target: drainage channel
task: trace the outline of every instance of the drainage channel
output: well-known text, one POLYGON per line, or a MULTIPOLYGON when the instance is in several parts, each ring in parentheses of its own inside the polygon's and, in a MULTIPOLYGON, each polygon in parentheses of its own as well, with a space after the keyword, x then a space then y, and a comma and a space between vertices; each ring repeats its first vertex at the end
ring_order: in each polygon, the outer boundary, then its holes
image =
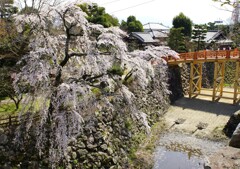
MULTIPOLYGON (((163 135, 160 139, 160 146, 157 148, 155 156, 155 163, 153 169, 203 169, 204 167, 204 155, 207 154, 206 149, 208 152, 209 148, 208 145, 211 145, 209 146, 216 144, 209 141, 196 138, 195 138, 193 134, 197 131, 207 129, 208 125, 209 124, 200 122, 196 125, 196 129, 192 134, 188 135, 183 134, 179 133, 169 133, 169 132, 163 135), (203 147, 206 146, 207 144, 207 147, 203 147)), ((187 119, 179 118, 174 121, 174 123, 169 129, 173 128, 174 126, 183 124, 186 120, 187 119)), ((209 150, 213 152, 215 151, 213 150, 209 150)))

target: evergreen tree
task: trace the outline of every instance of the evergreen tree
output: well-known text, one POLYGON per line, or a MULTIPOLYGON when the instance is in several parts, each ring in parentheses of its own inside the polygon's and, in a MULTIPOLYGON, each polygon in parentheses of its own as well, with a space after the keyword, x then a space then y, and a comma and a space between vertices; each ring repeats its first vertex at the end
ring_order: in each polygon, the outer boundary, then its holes
POLYGON ((189 19, 191 18, 189 18, 182 13, 179 14, 179 15, 173 18, 173 23, 172 23, 174 28, 181 28, 181 27, 185 29, 182 29, 182 32, 184 35, 185 36, 191 37, 192 29, 192 21, 189 19))
POLYGON ((122 21, 120 27, 121 29, 128 32, 128 33, 133 32, 143 32, 143 27, 142 23, 138 20, 137 20, 135 16, 129 16, 127 19, 127 23, 126 21, 122 21))
POLYGON ((182 27, 180 28, 172 28, 170 31, 168 42, 168 46, 172 49, 178 52, 186 52, 186 47, 184 42, 185 40, 184 36, 182 32, 183 28, 182 27))
POLYGON ((194 42, 195 42, 197 46, 196 50, 199 51, 197 50, 201 50, 205 48, 205 44, 204 40, 206 37, 207 29, 207 25, 203 24, 204 25, 196 25, 198 24, 194 25, 194 28, 192 34, 192 38, 194 42))
POLYGON ((7 18, 11 16, 11 14, 17 13, 18 11, 17 7, 12 6, 14 2, 13 0, 1 0, 0 3, 0 18, 7 18))
POLYGON ((108 27, 114 26, 118 26, 119 24, 119 23, 118 19, 109 14, 105 12, 105 8, 104 7, 100 7, 96 4, 90 5, 85 3, 78 6, 87 14, 87 20, 92 23, 96 24, 100 24, 107 28, 108 27))
POLYGON ((234 42, 233 47, 240 47, 240 32, 239 34, 240 30, 240 23, 233 25, 232 32, 231 31, 230 36, 233 41, 234 42))
POLYGON ((208 22, 207 25, 207 29, 210 30, 218 30, 218 27, 215 22, 208 22))

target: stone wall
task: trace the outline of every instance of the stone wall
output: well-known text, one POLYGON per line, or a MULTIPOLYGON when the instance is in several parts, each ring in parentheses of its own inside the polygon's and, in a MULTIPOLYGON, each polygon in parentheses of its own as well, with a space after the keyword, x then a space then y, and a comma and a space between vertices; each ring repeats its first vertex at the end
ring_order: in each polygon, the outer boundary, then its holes
POLYGON ((224 76, 225 80, 225 84, 228 86, 229 86, 233 87, 235 78, 236 70, 236 62, 226 62, 225 69, 225 78, 224 76))
MULTIPOLYGON (((170 98, 171 102, 173 102, 178 99, 184 96, 189 94, 189 90, 190 72, 190 64, 188 63, 180 63, 180 64, 172 66, 169 67, 169 90, 171 91, 170 98)), ((202 87, 205 88, 212 88, 213 84, 214 74, 214 63, 205 63, 203 64, 202 87)))
POLYGON ((223 130, 226 135, 230 138, 231 138, 230 143, 229 141, 229 145, 233 147, 240 148, 240 111, 238 111, 234 113, 230 118, 228 122, 224 128, 223 130))
POLYGON ((188 94, 189 84, 189 76, 190 72, 189 65, 187 64, 180 64, 178 65, 170 66, 169 69, 169 90, 171 91, 170 98, 171 102, 173 102, 178 99, 182 97, 187 94, 188 94))
MULTIPOLYGON (((138 142, 150 132, 150 128, 167 110, 169 106, 169 92, 166 84, 167 78, 163 79, 162 74, 164 70, 160 69, 156 71, 156 76, 145 90, 141 90, 141 88, 136 85, 134 81, 126 85, 130 91, 134 94, 134 100, 131 101, 133 105, 129 106, 125 99, 125 97, 120 95, 117 91, 112 95, 106 95, 99 98, 98 103, 101 108, 93 113, 86 114, 84 117, 84 122, 82 126, 82 132, 78 134, 78 137, 71 139, 68 145, 67 151, 63 160, 56 164, 54 168, 82 168, 86 169, 95 168, 128 168, 129 162, 131 155, 138 146, 140 142, 138 142), (114 106, 114 111, 110 106, 106 104, 106 99, 108 103, 114 106), (139 111, 143 113, 135 113, 134 111, 139 111)), ((43 168, 51 168, 50 163, 44 155, 40 156, 38 151, 35 147, 35 141, 39 136, 34 133, 36 126, 32 124, 32 128, 28 129, 27 130, 28 124, 26 123, 12 130, 5 129, 1 129, 0 132, 1 137, 0 142, 1 151, 0 156, 0 168, 43 168), (15 142, 16 138, 25 144, 23 147, 19 147, 15 142), (23 132, 16 132, 20 130, 23 132)))
POLYGON ((202 78, 203 76, 202 83, 202 87, 205 88, 211 88, 213 87, 214 73, 214 63, 212 62, 206 62, 208 63, 204 63, 203 66, 203 73, 202 78))
POLYGON ((134 93, 135 97, 134 101, 136 108, 146 114, 146 116, 134 116, 130 111, 127 105, 124 103, 124 99, 118 96, 112 98, 111 103, 114 105, 119 107, 117 112, 109 110, 108 107, 103 108, 103 111, 97 112, 85 122, 83 134, 81 135, 69 145, 67 158, 68 168, 107 168, 129 168, 129 158, 139 144, 141 139, 148 133, 150 128, 147 128, 142 121, 147 120, 149 127, 156 123, 159 119, 167 110, 169 106, 169 98, 168 93, 164 85, 161 85, 161 81, 156 77, 146 90, 141 90, 133 83, 128 86, 130 90, 134 93))
POLYGON ((233 133, 237 127, 237 126, 240 122, 240 111, 238 111, 234 113, 230 118, 225 126, 223 130, 227 137, 228 136, 229 138, 232 137, 233 133))

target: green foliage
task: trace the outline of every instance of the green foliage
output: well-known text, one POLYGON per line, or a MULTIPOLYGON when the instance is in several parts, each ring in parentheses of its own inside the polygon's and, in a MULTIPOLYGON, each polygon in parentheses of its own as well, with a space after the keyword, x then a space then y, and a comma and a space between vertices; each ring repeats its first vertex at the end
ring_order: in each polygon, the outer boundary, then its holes
POLYGON ((106 72, 113 74, 113 75, 117 75, 122 76, 124 73, 124 69, 122 68, 120 63, 114 63, 111 68, 112 69, 110 69, 106 72))
POLYGON ((233 25, 232 32, 231 31, 230 36, 233 41, 234 42, 233 47, 240 47, 240 32, 239 34, 240 30, 240 23, 233 25))
POLYGON ((143 32, 143 27, 142 23, 138 20, 137 20, 135 16, 129 16, 127 19, 127 23, 126 21, 122 21, 120 27, 121 29, 128 32, 128 33, 133 32, 143 32))
POLYGON ((125 121, 125 127, 129 130, 131 130, 133 127, 133 121, 129 118, 128 117, 125 121))
POLYGON ((14 14, 18 12, 18 8, 17 7, 13 7, 12 4, 15 2, 12 0, 1 0, 0 3, 0 18, 8 18, 13 14, 14 14))
POLYGON ((133 161, 137 158, 136 153, 139 147, 139 146, 143 141, 146 137, 146 134, 142 132, 140 132, 138 133, 133 135, 132 140, 131 139, 132 144, 131 149, 129 151, 128 157, 129 157, 131 161, 133 161))
POLYGON ((0 39, 1 37, 0 46, 0 55, 8 55, 12 58, 14 57, 17 61, 22 56, 28 52, 28 48, 29 38, 31 36, 32 32, 29 25, 25 25, 25 27, 21 33, 19 33, 16 31, 16 27, 10 17, 9 19, 7 20, 4 19, 0 20, 0 39))
POLYGON ((73 160, 73 164, 76 165, 78 164, 78 160, 74 159, 76 160, 73 160))
POLYGON ((101 95, 101 90, 98 88, 92 88, 91 90, 93 94, 97 97, 100 97, 101 95))
POLYGON ((213 30, 217 30, 222 31, 224 36, 228 36, 229 32, 230 34, 230 29, 229 25, 224 25, 222 24, 218 25, 217 26, 215 22, 209 22, 207 25, 207 29, 208 31, 213 30))
POLYGON ((127 86, 131 85, 133 83, 134 79, 132 76, 126 79, 124 79, 123 84, 127 86))
POLYGON ((208 22, 207 26, 207 30, 218 30, 218 26, 214 24, 216 23, 214 22, 208 22))
POLYGON ((11 77, 11 73, 13 73, 9 70, 11 69, 5 68, 7 67, 2 67, 0 70, 0 97, 9 97, 15 104, 15 109, 17 110, 19 107, 20 102, 22 99, 22 95, 19 95, 16 93, 12 84, 13 80, 11 77))
POLYGON ((65 168, 61 166, 59 167, 57 168, 59 169, 63 169, 65 168))
POLYGON ((194 42, 195 42, 197 46, 196 50, 198 51, 199 50, 205 49, 205 44, 204 40, 206 37, 207 29, 207 25, 204 24, 200 25, 196 25, 198 24, 194 25, 194 29, 192 34, 192 38, 194 42))
POLYGON ((14 0, 1 0, 1 3, 9 4, 13 4, 14 0))
POLYGON ((182 30, 185 28, 180 27, 182 28, 172 28, 170 31, 168 42, 168 46, 172 49, 178 52, 186 52, 185 40, 184 35, 182 32, 182 30))
POLYGON ((132 163, 131 166, 133 166, 132 168, 144 169, 149 168, 153 168, 153 162, 154 164, 153 157, 154 151, 158 145, 161 134, 165 131, 166 131, 167 126, 164 119, 159 119, 159 122, 155 123, 151 128, 151 132, 146 138, 146 134, 140 133, 133 137, 133 140, 138 143, 141 144, 137 146, 132 148, 130 152, 131 153, 129 157, 131 158, 130 161, 132 163))
POLYGON ((16 108, 15 104, 8 99, 4 99, 6 100, 2 100, 0 103, 0 116, 4 116, 13 115, 17 114, 18 110, 16 110, 16 108))
POLYGON ((223 32, 223 35, 227 37, 229 35, 230 31, 230 26, 228 25, 220 25, 219 24, 218 29, 223 32))
POLYGON ((26 7, 22 9, 19 13, 21 14, 25 14, 38 13, 38 10, 32 7, 26 7))
POLYGON ((81 4, 79 6, 87 15, 87 20, 92 23, 96 24, 100 24, 104 26, 105 27, 118 26, 119 24, 119 23, 118 19, 109 14, 105 12, 105 8, 103 7, 99 7, 97 4, 93 3, 93 5, 89 5, 85 3, 81 4))
POLYGON ((191 37, 192 29, 192 21, 189 19, 191 18, 189 18, 182 13, 179 14, 179 15, 173 18, 173 27, 175 28, 179 28, 183 27, 184 29, 183 28, 182 32, 184 35, 185 36, 191 37))

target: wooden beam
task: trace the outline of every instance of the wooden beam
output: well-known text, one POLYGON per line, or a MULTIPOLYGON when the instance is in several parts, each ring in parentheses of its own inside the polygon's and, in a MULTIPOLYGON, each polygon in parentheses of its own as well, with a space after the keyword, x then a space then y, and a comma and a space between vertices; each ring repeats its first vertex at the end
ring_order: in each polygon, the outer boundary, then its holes
POLYGON ((190 83, 189 90, 189 98, 192 98, 192 95, 193 91, 192 93, 193 83, 193 78, 194 68, 194 64, 193 61, 190 65, 190 80, 189 85, 190 83))
POLYGON ((202 72, 203 67, 203 63, 200 63, 199 66, 200 71, 199 69, 200 76, 199 79, 199 89, 198 93, 200 94, 202 86, 202 78, 203 70, 202 72))
POLYGON ((196 93, 200 93, 201 92, 202 78, 202 64, 204 63, 193 62, 189 65, 191 66, 190 76, 190 80, 189 85, 190 83, 189 92, 189 98, 192 98, 196 91, 198 92, 196 93))
POLYGON ((213 92, 212 101, 214 101, 218 100, 222 97, 223 91, 224 81, 225 67, 225 63, 227 62, 222 62, 222 61, 220 62, 215 62, 214 67, 214 79, 213 92))
POLYGON ((238 101, 239 100, 238 97, 239 81, 238 82, 239 79, 239 68, 240 64, 239 66, 240 62, 236 62, 236 71, 235 75, 234 88, 234 95, 233 104, 236 104, 238 101))

